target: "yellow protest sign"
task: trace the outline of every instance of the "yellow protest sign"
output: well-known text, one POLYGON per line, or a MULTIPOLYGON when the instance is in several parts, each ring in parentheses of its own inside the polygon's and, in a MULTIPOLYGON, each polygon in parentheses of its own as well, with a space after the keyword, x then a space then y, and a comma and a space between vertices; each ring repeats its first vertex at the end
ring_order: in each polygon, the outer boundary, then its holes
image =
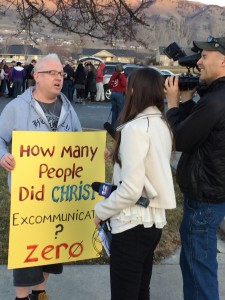
POLYGON ((12 153, 16 161, 16 166, 12 174, 11 198, 10 231, 8 265, 9 269, 83 260, 98 257, 92 239, 95 228, 94 221, 94 205, 102 198, 90 188, 93 181, 105 181, 105 167, 104 154, 107 134, 103 131, 93 132, 33 132, 17 131, 13 133, 12 153))

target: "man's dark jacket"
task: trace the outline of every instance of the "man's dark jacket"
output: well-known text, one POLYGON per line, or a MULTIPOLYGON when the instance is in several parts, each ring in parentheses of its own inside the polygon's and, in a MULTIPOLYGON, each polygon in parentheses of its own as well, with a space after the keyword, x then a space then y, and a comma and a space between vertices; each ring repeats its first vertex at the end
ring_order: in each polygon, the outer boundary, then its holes
POLYGON ((182 152, 180 160, 178 164, 177 173, 177 181, 182 192, 199 201, 214 203, 220 203, 225 202, 225 76, 216 80, 203 90, 199 90, 200 100, 196 103, 191 100, 183 104, 178 108, 173 108, 167 111, 167 118, 174 134, 176 150, 182 152))
POLYGON ((31 75, 32 69, 33 71, 34 65, 33 64, 29 64, 25 69, 25 74, 26 72, 25 78, 28 79, 33 79, 33 76, 31 75))
POLYGON ((74 70, 68 63, 63 69, 66 74, 67 72, 67 77, 63 79, 65 80, 63 81, 68 80, 73 80, 74 76, 74 70))

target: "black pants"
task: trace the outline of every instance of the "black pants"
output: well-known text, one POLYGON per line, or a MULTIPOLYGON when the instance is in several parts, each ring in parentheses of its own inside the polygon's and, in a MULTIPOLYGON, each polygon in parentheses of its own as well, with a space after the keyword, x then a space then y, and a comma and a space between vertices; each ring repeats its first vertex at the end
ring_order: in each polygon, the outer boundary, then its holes
POLYGON ((95 97, 96 93, 94 92, 90 92, 90 96, 91 102, 94 102, 95 101, 95 97))
POLYGON ((152 271, 154 251, 160 239, 162 230, 154 227, 148 228, 144 228, 141 224, 131 229, 121 233, 112 235, 111 253, 110 262, 111 297, 111 300, 150 300, 150 283, 152 271))
POLYGON ((83 89, 76 89, 76 98, 78 99, 79 98, 84 99, 85 95, 85 90, 83 89))

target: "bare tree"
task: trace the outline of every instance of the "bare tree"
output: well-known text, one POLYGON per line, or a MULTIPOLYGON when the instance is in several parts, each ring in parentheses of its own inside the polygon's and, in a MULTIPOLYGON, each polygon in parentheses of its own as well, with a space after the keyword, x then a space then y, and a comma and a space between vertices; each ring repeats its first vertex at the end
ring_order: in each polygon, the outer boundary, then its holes
POLYGON ((61 47, 56 47, 56 45, 52 42, 51 42, 43 49, 43 53, 47 54, 50 53, 57 53, 59 57, 60 57, 62 61, 68 60, 70 58, 71 54, 71 50, 69 48, 61 47))
POLYGON ((10 36, 6 37, 6 38, 3 43, 2 52, 5 54, 9 53, 10 46, 11 46, 13 42, 12 43, 12 38, 13 37, 10 36))
POLYGON ((115 40, 122 39, 125 41, 131 40, 135 40, 144 45, 144 40, 139 40, 137 33, 137 27, 140 25, 145 27, 149 27, 149 25, 146 21, 145 9, 152 5, 157 0, 131 0, 127 1, 123 0, 48 0, 8 0, 5 4, 1 4, 0 12, 5 13, 10 8, 16 8, 20 21, 19 26, 21 30, 26 30, 31 38, 33 29, 36 25, 43 28, 46 26, 46 21, 64 32, 75 33, 81 36, 88 36, 102 40, 112 44, 115 40))

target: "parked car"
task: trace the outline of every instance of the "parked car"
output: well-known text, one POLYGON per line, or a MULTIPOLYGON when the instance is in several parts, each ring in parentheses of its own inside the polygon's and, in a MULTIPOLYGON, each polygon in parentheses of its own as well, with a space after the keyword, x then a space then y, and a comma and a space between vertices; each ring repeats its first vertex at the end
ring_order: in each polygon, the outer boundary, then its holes
POLYGON ((160 72, 161 70, 162 75, 174 76, 175 74, 169 70, 165 69, 161 69, 160 72))
MULTIPOLYGON (((111 90, 109 89, 108 84, 110 78, 114 72, 116 65, 120 62, 105 62, 106 65, 104 70, 103 85, 104 85, 105 99, 108 101, 110 101, 111 90)), ((142 65, 136 64, 123 64, 124 73, 127 78, 135 69, 140 68, 147 67, 142 65)), ((96 57, 90 56, 86 56, 79 59, 80 63, 81 62, 93 61, 99 63, 104 61, 96 57)), ((165 69, 159 69, 155 67, 151 66, 148 67, 158 71, 163 75, 172 76, 175 74, 169 70, 165 69)))
MULTIPOLYGON (((110 99, 111 91, 109 87, 108 88, 108 83, 110 79, 110 78, 114 72, 116 66, 119 62, 114 64, 113 63, 107 64, 109 63, 106 63, 104 79, 103 80, 104 87, 105 93, 105 98, 108 102, 110 99)), ((143 66, 135 64, 123 64, 124 73, 126 77, 128 77, 132 71, 138 68, 144 67, 143 66)))
POLYGON ((105 95, 105 99, 108 101, 110 100, 110 96, 111 92, 108 86, 108 83, 111 77, 115 70, 116 64, 118 63, 107 63, 106 61, 106 65, 104 71, 103 83, 105 95))
MULTIPOLYGON (((105 99, 109 101, 110 99, 110 93, 111 93, 108 87, 108 83, 110 79, 110 78, 113 73, 115 69, 115 67, 117 63, 105 62, 106 66, 104 70, 105 75, 104 75, 103 79, 103 83, 105 94, 105 99)), ((93 56, 86 56, 79 59, 79 62, 86 63, 84 62, 91 61, 97 68, 98 63, 104 62, 103 60, 93 56)))
POLYGON ((96 57, 92 56, 86 56, 81 58, 78 60, 78 61, 82 63, 84 62, 91 61, 100 62, 98 63, 103 62, 104 62, 104 61, 96 57))
POLYGON ((148 67, 157 71, 163 75, 160 69, 156 67, 152 66, 148 66, 148 67))
POLYGON ((143 65, 133 64, 125 64, 124 66, 123 64, 124 73, 127 78, 134 70, 138 68, 142 68, 144 67, 143 65))

